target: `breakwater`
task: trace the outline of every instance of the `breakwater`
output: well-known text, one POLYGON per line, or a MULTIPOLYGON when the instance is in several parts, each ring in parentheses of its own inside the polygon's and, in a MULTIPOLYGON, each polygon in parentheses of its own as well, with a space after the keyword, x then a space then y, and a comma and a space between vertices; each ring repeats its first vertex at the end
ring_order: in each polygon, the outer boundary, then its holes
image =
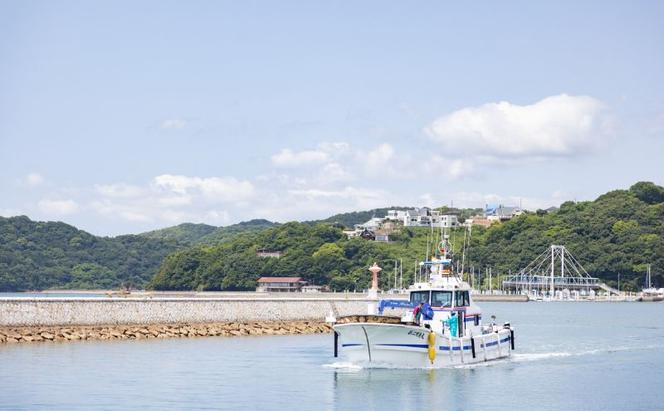
POLYGON ((274 335, 325 333, 331 330, 329 325, 321 321, 265 321, 263 322, 238 322, 195 324, 169 324, 138 326, 120 325, 94 326, 9 327, 0 327, 0 343, 50 342, 67 341, 102 340, 134 340, 160 338, 172 338, 218 336, 230 337, 235 336, 249 336, 274 335))
POLYGON ((325 317, 331 314, 338 317, 367 314, 369 299, 296 298, 231 298, 58 298, 18 298, 0 299, 0 343, 96 340, 125 340, 159 338, 175 338, 199 336, 237 336, 303 334, 330 332, 330 326, 324 323, 325 317))
POLYGON ((265 299, 243 298, 212 299, 200 298, 191 299, 179 298, 148 299, 144 298, 37 298, 23 299, 0 299, 0 326, 49 326, 120 325, 182 324, 273 321, 323 321, 325 317, 331 313, 338 317, 350 315, 367 314, 369 299, 293 298, 265 299))
MULTIPOLYGON (((176 337, 302 334, 329 332, 330 328, 323 320, 330 314, 337 318, 348 317, 361 322, 367 321, 370 304, 375 305, 376 301, 360 296, 354 298, 332 297, 256 297, 251 295, 246 297, 235 296, 223 298, 154 298, 150 297, 98 298, 0 298, 0 343, 120 339, 172 338, 176 337)), ((397 316, 403 314, 400 310, 388 310, 387 315, 397 316)), ((370 321, 381 321, 378 317, 370 321)))

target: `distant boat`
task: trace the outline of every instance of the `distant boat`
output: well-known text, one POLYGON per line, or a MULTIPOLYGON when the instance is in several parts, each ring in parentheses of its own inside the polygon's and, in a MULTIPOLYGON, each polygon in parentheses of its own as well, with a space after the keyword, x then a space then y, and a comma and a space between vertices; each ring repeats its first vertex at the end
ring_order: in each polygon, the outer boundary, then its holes
POLYGON ((647 270, 646 280, 647 288, 644 288, 640 294, 639 301, 662 301, 664 296, 664 288, 659 288, 659 289, 652 287, 651 280, 651 276, 650 265, 648 265, 647 270))

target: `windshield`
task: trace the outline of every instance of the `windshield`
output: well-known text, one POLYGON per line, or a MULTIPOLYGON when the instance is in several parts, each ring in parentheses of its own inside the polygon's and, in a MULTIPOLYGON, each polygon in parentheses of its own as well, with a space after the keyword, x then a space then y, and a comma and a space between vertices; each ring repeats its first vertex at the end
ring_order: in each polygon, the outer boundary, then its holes
POLYGON ((420 303, 421 302, 428 303, 429 297, 429 291, 418 291, 416 292, 411 292, 410 297, 410 301, 412 305, 416 305, 420 303))
POLYGON ((469 296, 469 292, 467 291, 456 291, 456 306, 469 306, 470 304, 469 296))
POLYGON ((452 291, 432 291, 431 306, 434 307, 451 307, 452 303, 452 291))

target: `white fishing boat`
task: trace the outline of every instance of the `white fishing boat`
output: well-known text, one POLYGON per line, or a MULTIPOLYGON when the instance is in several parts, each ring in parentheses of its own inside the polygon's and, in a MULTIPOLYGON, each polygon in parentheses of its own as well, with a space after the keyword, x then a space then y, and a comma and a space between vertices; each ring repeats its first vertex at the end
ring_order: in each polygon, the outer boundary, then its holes
POLYGON ((373 363, 409 367, 443 367, 477 363, 509 357, 515 346, 514 330, 508 321, 501 325, 496 325, 494 315, 490 324, 483 324, 481 308, 472 302, 471 287, 455 272, 449 253, 448 236, 443 237, 436 256, 420 264, 428 281, 414 283, 408 290, 408 300, 383 300, 378 303, 378 314, 383 316, 386 308, 408 309, 397 324, 383 323, 380 317, 370 316, 367 322, 337 323, 333 325, 335 336, 335 356, 338 352, 348 361, 355 363, 373 363), (412 309, 421 306, 421 315, 415 316, 412 309))

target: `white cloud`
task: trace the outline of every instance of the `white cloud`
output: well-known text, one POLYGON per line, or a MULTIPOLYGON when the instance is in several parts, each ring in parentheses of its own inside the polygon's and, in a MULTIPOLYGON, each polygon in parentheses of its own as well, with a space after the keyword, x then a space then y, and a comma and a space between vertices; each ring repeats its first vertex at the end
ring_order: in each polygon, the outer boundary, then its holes
POLYGON ((24 180, 26 185, 33 187, 41 184, 45 181, 44 180, 43 176, 38 173, 33 172, 27 175, 24 180))
POLYGON ((328 154, 321 150, 307 150, 296 152, 289 149, 282 149, 279 153, 275 154, 271 157, 272 164, 278 167, 288 168, 289 167, 297 167, 320 164, 325 163, 328 159, 328 154))
POLYGON ((340 190, 323 190, 317 189, 295 190, 289 190, 289 193, 310 199, 321 198, 338 198, 346 200, 351 199, 374 199, 382 197, 377 192, 370 190, 364 190, 351 187, 346 187, 340 190))
POLYGON ((182 119, 176 118, 172 119, 168 119, 164 120, 161 124, 161 128, 164 129, 180 129, 184 128, 187 124, 187 121, 182 119))
POLYGON ((123 183, 116 183, 118 184, 96 185, 94 186, 95 190, 100 194, 106 197, 121 198, 132 198, 141 196, 145 194, 145 190, 140 187, 123 183))
POLYGON ((440 143, 442 148, 446 153, 469 157, 487 156, 520 158, 527 157, 571 156, 597 148, 610 128, 604 105, 597 99, 586 96, 571 96, 564 94, 545 98, 531 105, 519 106, 506 101, 465 108, 439 118, 432 123, 426 130, 431 139, 440 143))
POLYGON ((192 192, 199 192, 208 198, 220 201, 230 201, 247 200, 253 197, 255 193, 254 185, 250 182, 246 180, 238 180, 232 177, 212 177, 206 178, 164 174, 154 178, 154 185, 158 188, 167 190, 179 194, 186 194, 192 192))
POLYGON ((95 198, 89 201, 89 209, 112 220, 125 220, 130 222, 155 224, 159 226, 177 224, 183 222, 206 222, 214 224, 228 223, 232 215, 237 218, 237 214, 231 214, 233 210, 242 210, 255 195, 256 191, 254 184, 249 181, 228 177, 203 177, 165 174, 155 177, 144 185, 132 185, 121 182, 94 186, 95 198))
POLYGON ((205 222, 215 224, 228 224, 230 221, 230 214, 225 210, 209 210, 205 212, 203 220, 200 222, 205 222))
POLYGON ((350 173, 340 164, 336 162, 331 162, 324 165, 319 172, 317 178, 318 181, 323 184, 328 184, 338 182, 342 182, 349 181, 354 179, 351 173, 350 173))
POLYGON ((461 179, 473 174, 476 169, 475 161, 467 158, 453 158, 455 157, 446 158, 439 155, 432 155, 422 166, 423 171, 429 175, 450 180, 454 180, 461 179))
POLYGON ((262 195, 262 202, 252 204, 252 215, 279 221, 302 220, 324 218, 337 213, 370 209, 384 206, 391 203, 392 195, 384 190, 372 188, 363 188, 348 186, 332 189, 326 189, 313 186, 295 189, 285 187, 266 187, 262 195))
POLYGON ((38 202, 38 208, 43 212, 48 214, 59 215, 67 215, 75 213, 79 210, 79 205, 73 200, 53 200, 45 199, 38 202))
POLYGON ((9 217, 16 216, 24 214, 24 213, 17 209, 7 208, 0 208, 0 216, 5 217, 9 217))
POLYGON ((334 155, 339 155, 346 154, 350 149, 350 145, 345 142, 323 142, 318 145, 319 150, 334 155))
POLYGON ((365 164, 368 170, 380 173, 384 169, 389 166, 389 162, 393 159, 395 151, 391 145, 387 143, 383 143, 367 153, 365 160, 365 164))

